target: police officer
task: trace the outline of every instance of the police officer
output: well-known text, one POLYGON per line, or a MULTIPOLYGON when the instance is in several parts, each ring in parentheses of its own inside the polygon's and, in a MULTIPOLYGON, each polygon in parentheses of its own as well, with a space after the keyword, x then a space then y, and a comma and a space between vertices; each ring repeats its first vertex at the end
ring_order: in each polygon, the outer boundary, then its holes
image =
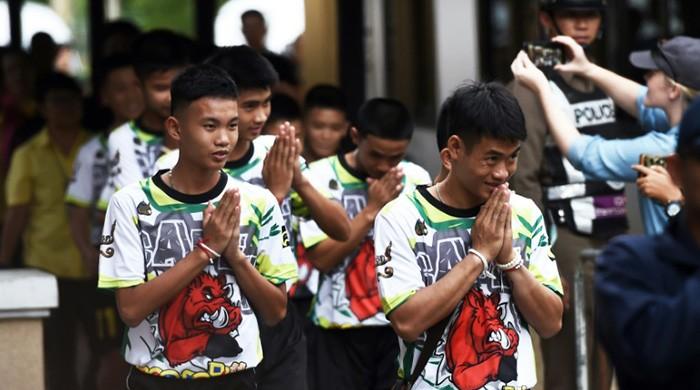
MULTIPOLYGON (((594 181, 586 180, 583 173, 575 169, 559 151, 549 136, 547 127, 538 98, 523 86, 512 84, 513 91, 525 115, 528 137, 520 152, 518 170, 512 180, 513 187, 521 194, 536 201, 548 220, 555 243, 553 250, 556 255, 561 276, 565 286, 563 328, 558 335, 542 341, 542 358, 544 365, 544 383, 547 390, 568 390, 576 388, 575 338, 573 308, 573 274, 582 250, 586 248, 600 248, 611 238, 628 230, 623 183, 594 181)), ((622 138, 613 100, 587 80, 560 75, 551 68, 544 68, 562 108, 568 111, 581 133, 600 135, 607 138, 622 138)), ((605 6, 605 0, 546 0, 541 3, 539 21, 547 36, 568 35, 585 47, 592 45, 601 35, 605 6)), ((593 388, 608 389, 611 381, 610 369, 601 348, 593 346, 593 332, 589 331, 589 350, 594 358, 589 357, 593 388)), ((592 294, 589 288, 586 292, 588 329, 593 330, 592 294)), ((592 275, 592 265, 584 272, 589 280, 592 275)))

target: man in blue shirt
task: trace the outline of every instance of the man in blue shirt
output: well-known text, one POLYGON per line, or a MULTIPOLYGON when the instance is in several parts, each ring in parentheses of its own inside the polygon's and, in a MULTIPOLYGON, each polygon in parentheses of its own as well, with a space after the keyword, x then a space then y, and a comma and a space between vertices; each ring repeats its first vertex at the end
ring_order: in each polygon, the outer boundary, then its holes
POLYGON ((686 113, 680 126, 677 154, 668 158, 669 172, 684 193, 686 203, 682 212, 671 220, 663 234, 653 238, 641 236, 625 236, 614 240, 598 259, 596 273, 595 288, 598 305, 597 324, 601 341, 607 349, 616 369, 620 389, 661 388, 696 388, 700 382, 700 372, 697 368, 700 357, 699 329, 700 303, 697 298, 700 294, 700 101, 696 101, 686 113))

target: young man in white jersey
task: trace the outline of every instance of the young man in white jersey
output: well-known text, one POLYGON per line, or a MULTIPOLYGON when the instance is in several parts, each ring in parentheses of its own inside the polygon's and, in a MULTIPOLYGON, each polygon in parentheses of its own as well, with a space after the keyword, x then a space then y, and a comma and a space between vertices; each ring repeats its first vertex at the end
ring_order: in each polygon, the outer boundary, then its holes
MULTIPOLYGON (((223 68, 239 86, 239 124, 240 140, 230 155, 224 170, 232 176, 269 189, 280 203, 288 231, 291 232, 292 214, 300 214, 317 220, 329 234, 339 239, 347 239, 349 230, 349 222, 340 206, 313 187, 302 171, 305 167, 303 160, 299 158, 300 149, 294 135, 294 129, 285 126, 276 137, 260 135, 270 113, 271 90, 278 81, 277 72, 266 59, 248 46, 236 46, 220 50, 206 61, 223 68)), ((274 328, 261 326, 263 349, 268 357, 256 372, 259 390, 283 388, 290 390, 303 390, 308 388, 306 377, 306 343, 301 319, 296 315, 294 307, 289 303, 286 318, 274 328)), ((294 247, 294 236, 290 241, 294 247)))
POLYGON ((378 276, 382 307, 401 340, 399 376, 413 389, 529 389, 536 385, 536 373, 529 329, 533 329, 543 337, 550 337, 560 331, 562 315, 562 288, 541 213, 532 200, 520 196, 508 190, 507 181, 516 169, 518 151, 526 136, 523 115, 514 97, 502 85, 475 83, 458 88, 445 104, 444 126, 447 130, 446 152, 440 154, 448 172, 445 179, 430 187, 420 187, 403 195, 383 208, 375 222, 376 271, 378 276), (426 346, 427 333, 439 334, 439 342, 426 346), (430 354, 422 367, 417 367, 423 351, 430 354))
POLYGON ((238 137, 237 91, 234 83, 222 69, 208 65, 192 67, 174 80, 172 88, 172 114, 166 121, 167 131, 181 146, 178 162, 172 170, 159 172, 152 177, 129 185, 114 195, 107 211, 101 246, 99 287, 114 289, 120 314, 129 329, 124 355, 132 367, 127 383, 130 389, 189 389, 198 388, 255 389, 254 369, 262 358, 257 318, 271 326, 283 319, 286 309, 286 282, 296 279, 296 268, 279 206, 269 191, 232 178, 221 171, 238 137))
POLYGON ((416 185, 430 183, 430 176, 423 168, 403 160, 413 132, 413 123, 405 106, 394 99, 375 98, 365 103, 359 110, 357 127, 350 130, 356 146, 355 150, 318 160, 309 166, 309 176, 314 178, 314 184, 340 201, 351 220, 351 232, 349 240, 337 241, 324 234, 313 221, 302 222, 300 226, 301 237, 309 259, 321 273, 318 293, 312 305, 311 318, 317 327, 315 359, 312 363, 311 374, 318 389, 389 389, 396 376, 396 357, 398 348, 394 334, 380 307, 374 264, 374 255, 372 226, 376 215, 384 205, 405 190, 411 190, 416 185))
MULTIPOLYGON (((66 190, 65 201, 67 208, 69 227, 74 242, 79 251, 88 276, 96 284, 99 252, 98 245, 102 228, 104 214, 97 211, 97 203, 102 190, 106 184, 109 171, 108 161, 107 138, 111 130, 130 120, 135 120, 141 114, 143 107, 143 94, 130 57, 120 55, 106 58, 101 62, 98 69, 97 86, 102 104, 107 107, 111 123, 108 129, 93 137, 81 147, 73 165, 73 174, 66 190)), ((94 303, 94 329, 99 331, 89 332, 88 335, 97 339, 90 344, 97 348, 87 370, 89 376, 86 386, 101 388, 107 384, 121 383, 127 368, 119 354, 122 336, 121 327, 117 314, 113 296, 102 292, 85 297, 94 303)))
POLYGON ((107 139, 110 163, 110 174, 109 179, 100 196, 98 207, 104 210, 112 195, 119 189, 133 182, 149 177, 153 172, 156 161, 167 148, 175 148, 174 144, 164 144, 164 124, 170 113, 170 85, 175 76, 189 64, 190 48, 185 38, 165 30, 155 30, 142 35, 134 44, 134 68, 141 84, 145 109, 138 119, 126 123, 114 130, 107 139))

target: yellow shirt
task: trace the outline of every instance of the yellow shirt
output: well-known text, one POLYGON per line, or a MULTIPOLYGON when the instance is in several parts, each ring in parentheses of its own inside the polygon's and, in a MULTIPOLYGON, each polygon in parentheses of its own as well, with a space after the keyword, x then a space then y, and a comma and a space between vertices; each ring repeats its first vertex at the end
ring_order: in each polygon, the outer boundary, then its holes
POLYGON ((7 207, 30 205, 29 219, 23 235, 23 252, 25 265, 46 270, 61 278, 80 278, 86 276, 79 253, 70 234, 64 200, 66 188, 70 179, 74 160, 80 147, 89 137, 88 132, 80 131, 69 154, 65 155, 51 144, 47 128, 43 130, 14 151, 6 184, 7 207))

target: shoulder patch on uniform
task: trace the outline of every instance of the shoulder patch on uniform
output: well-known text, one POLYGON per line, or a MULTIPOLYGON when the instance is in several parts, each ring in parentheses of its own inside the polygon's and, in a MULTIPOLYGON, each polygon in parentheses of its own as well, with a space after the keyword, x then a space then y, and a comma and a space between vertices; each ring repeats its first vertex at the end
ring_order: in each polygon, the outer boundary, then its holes
POLYGON ((416 222, 415 227, 415 233, 420 236, 424 236, 427 235, 428 231, 427 227, 424 221, 420 219, 419 218, 416 222))
POLYGON ((149 216, 152 214, 152 210, 150 204, 145 202, 146 201, 143 201, 138 204, 137 209, 137 213, 141 215, 149 216))

